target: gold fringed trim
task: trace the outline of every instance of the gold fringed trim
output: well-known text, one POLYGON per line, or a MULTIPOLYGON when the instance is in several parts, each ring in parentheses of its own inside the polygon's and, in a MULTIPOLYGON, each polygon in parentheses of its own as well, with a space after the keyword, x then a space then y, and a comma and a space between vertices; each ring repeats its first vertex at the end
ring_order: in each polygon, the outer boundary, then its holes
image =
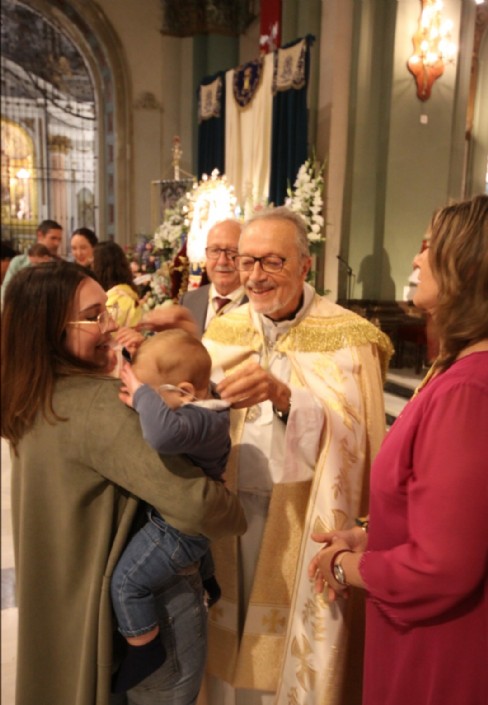
MULTIPOLYGON (((394 351, 390 338, 378 328, 365 319, 350 311, 341 315, 328 317, 309 316, 292 328, 278 341, 275 350, 281 352, 311 352, 315 353, 332 352, 348 347, 369 344, 377 345, 379 351, 383 379, 385 376, 389 361, 394 351)), ((230 345, 247 347, 258 352, 262 345, 259 333, 253 328, 249 318, 238 314, 233 316, 232 312, 224 317, 213 321, 206 333, 206 338, 215 342, 230 345)))
POLYGON ((259 332, 254 329, 248 317, 236 316, 232 310, 223 317, 217 317, 212 320, 204 335, 205 339, 224 344, 245 347, 257 351, 260 349, 262 344, 259 332))

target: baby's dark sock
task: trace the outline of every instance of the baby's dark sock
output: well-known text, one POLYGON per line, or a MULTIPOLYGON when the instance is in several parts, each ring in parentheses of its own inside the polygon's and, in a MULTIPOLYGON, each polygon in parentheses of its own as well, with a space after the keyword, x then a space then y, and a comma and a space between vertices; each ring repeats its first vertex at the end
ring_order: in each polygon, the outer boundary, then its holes
POLYGON ((214 575, 202 581, 204 588, 207 593, 208 597, 207 603, 209 608, 213 606, 221 597, 221 589, 214 575))
POLYGON ((166 653, 158 633, 155 638, 146 644, 139 646, 127 644, 127 649, 118 670, 114 675, 112 681, 112 691, 114 694, 124 692, 135 686, 160 667, 164 662, 166 658, 166 653))

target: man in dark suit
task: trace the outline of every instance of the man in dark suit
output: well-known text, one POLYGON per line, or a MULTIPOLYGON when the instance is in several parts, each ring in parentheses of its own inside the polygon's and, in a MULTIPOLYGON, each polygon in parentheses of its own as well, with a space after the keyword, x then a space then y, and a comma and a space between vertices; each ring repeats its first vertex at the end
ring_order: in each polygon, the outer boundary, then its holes
POLYGON ((206 251, 206 273, 211 283, 185 293, 181 298, 180 303, 190 310, 197 323, 201 334, 205 331, 208 325, 213 318, 221 315, 244 303, 248 300, 240 283, 240 276, 234 265, 234 258, 238 253, 238 244, 242 226, 237 220, 227 219, 216 224, 209 230, 206 251))

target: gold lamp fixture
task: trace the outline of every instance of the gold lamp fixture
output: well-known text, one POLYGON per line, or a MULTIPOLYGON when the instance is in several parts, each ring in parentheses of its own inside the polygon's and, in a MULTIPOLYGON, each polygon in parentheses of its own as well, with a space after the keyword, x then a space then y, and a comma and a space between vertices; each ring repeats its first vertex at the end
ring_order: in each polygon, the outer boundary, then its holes
POLYGON ((422 7, 417 30, 412 38, 414 53, 408 58, 407 67, 414 77, 417 85, 417 96, 423 102, 430 97, 432 86, 435 80, 443 74, 445 63, 453 63, 457 49, 456 45, 451 41, 452 21, 442 18, 443 0, 421 0, 422 7))

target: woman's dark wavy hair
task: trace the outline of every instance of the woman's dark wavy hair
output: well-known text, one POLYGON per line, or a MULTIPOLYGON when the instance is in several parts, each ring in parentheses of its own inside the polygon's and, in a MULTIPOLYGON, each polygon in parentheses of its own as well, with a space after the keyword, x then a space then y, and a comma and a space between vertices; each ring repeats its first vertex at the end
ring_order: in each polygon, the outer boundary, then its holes
POLYGON ((478 195, 469 200, 457 203, 441 209, 435 213, 432 220, 429 259, 432 271, 439 288, 438 299, 434 316, 435 324, 440 342, 440 354, 436 364, 441 370, 447 369, 463 349, 488 337, 488 195, 478 195))
POLYGON ((71 237, 71 241, 75 235, 80 235, 84 237, 90 244, 94 248, 98 243, 98 238, 93 230, 89 228, 85 227, 80 227, 73 231, 71 237))
POLYGON ((127 258, 122 248, 116 243, 112 241, 101 241, 94 249, 94 255, 93 270, 98 280, 106 291, 119 284, 127 284, 138 294, 137 288, 133 282, 133 275, 127 258))
POLYGON ((69 353, 65 346, 67 322, 71 319, 77 290, 81 282, 88 277, 95 279, 87 269, 74 263, 58 260, 22 269, 10 281, 6 290, 2 315, 1 358, 1 435, 15 445, 32 426, 39 411, 51 422, 63 420, 53 410, 53 393, 56 379, 61 375, 101 373, 100 368, 69 353))

